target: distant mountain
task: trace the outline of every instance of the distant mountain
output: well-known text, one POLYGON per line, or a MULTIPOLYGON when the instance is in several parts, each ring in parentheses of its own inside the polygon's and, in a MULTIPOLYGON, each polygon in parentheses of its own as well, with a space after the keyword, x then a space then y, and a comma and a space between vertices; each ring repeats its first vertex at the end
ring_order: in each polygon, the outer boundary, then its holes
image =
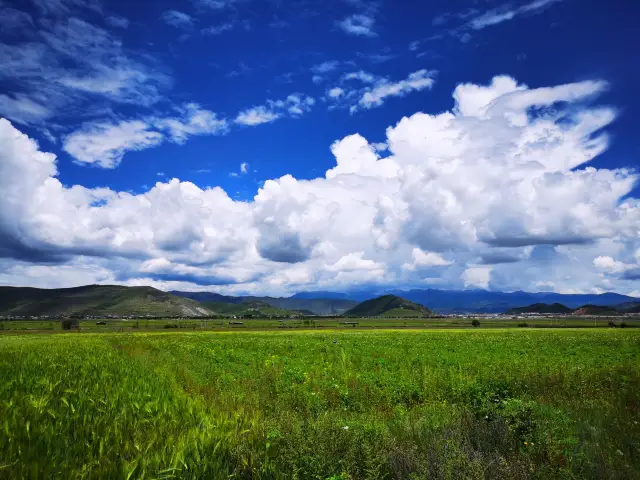
POLYGON ((367 317, 374 316, 397 317, 404 317, 425 316, 433 313, 427 308, 395 295, 385 295, 373 299, 362 302, 345 312, 345 316, 367 317))
POLYGON ((84 315, 99 316, 104 315, 201 316, 210 314, 209 310, 193 300, 175 296, 151 287, 136 287, 92 285, 80 287, 61 289, 46 289, 11 287, 0 287, 0 316, 53 316, 84 315))
POLYGON ((299 311, 306 310, 312 312, 317 315, 340 315, 357 304, 356 301, 344 299, 320 298, 308 299, 291 297, 287 298, 257 297, 253 297, 264 301, 275 307, 290 310, 295 310, 299 311))
MULTIPOLYGON (((586 304, 592 304, 610 306, 626 302, 638 302, 637 298, 615 293, 591 294, 560 294, 548 292, 532 293, 519 291, 513 292, 494 292, 483 290, 449 290, 427 289, 416 289, 407 291, 399 290, 373 290, 365 291, 361 290, 345 294, 347 299, 360 301, 379 296, 389 294, 397 295, 419 304, 427 305, 434 311, 440 313, 502 313, 509 309, 537 303, 544 303, 548 304, 559 303, 569 308, 574 309, 586 304)), ((305 292, 305 296, 312 297, 314 292, 305 292)), ((331 292, 322 292, 323 296, 331 295, 331 292)))
POLYGON ((286 298, 248 296, 242 297, 226 296, 211 292, 191 292, 171 291, 170 293, 174 295, 192 299, 204 303, 215 302, 233 304, 237 305, 249 302, 259 301, 264 302, 274 308, 291 311, 306 312, 318 315, 339 315, 350 308, 356 305, 357 301, 339 298, 305 298, 304 294, 286 298))
POLYGON ((506 314, 510 315, 514 315, 527 313, 550 314, 568 314, 572 312, 572 310, 564 305, 557 303, 551 304, 537 303, 528 306, 509 309, 506 314))
POLYGON ((594 305, 584 305, 573 312, 574 314, 579 315, 594 315, 592 316, 601 315, 609 316, 616 315, 622 315, 614 308, 606 306, 594 305))

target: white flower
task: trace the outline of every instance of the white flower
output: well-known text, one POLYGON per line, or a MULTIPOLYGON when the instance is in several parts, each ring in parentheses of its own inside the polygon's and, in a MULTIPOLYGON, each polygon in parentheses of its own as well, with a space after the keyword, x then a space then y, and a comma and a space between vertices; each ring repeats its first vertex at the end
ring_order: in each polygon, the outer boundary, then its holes
POLYGON ((350 428, 348 426, 344 426, 343 428, 344 430, 348 430, 350 428))

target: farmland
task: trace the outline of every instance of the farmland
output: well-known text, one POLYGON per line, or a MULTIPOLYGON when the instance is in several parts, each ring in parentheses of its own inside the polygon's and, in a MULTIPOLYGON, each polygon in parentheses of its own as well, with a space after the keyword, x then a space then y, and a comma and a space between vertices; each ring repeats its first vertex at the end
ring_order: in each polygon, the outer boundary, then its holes
POLYGON ((638 478, 640 466, 640 330, 636 329, 516 329, 378 330, 220 331, 25 335, 8 333, 0 336, 0 478, 229 478, 370 479, 393 478, 638 478))

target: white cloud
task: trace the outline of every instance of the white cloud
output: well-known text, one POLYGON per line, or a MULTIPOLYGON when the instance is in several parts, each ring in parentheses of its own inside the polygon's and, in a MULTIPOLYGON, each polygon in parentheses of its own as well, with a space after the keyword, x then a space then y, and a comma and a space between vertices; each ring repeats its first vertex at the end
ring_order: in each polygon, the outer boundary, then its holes
POLYGON ((491 276, 492 267, 488 266, 473 266, 468 268, 462 273, 461 278, 463 281, 465 287, 475 287, 484 289, 488 289, 491 276))
POLYGON ((198 135, 213 135, 226 133, 228 128, 227 120, 223 119, 219 119, 215 113, 200 107, 200 105, 193 103, 189 103, 177 109, 180 117, 170 117, 157 119, 153 122, 156 128, 167 132, 172 141, 182 144, 186 141, 189 136, 198 135))
POLYGON ((627 264, 623 262, 614 260, 611 256, 597 256, 593 261, 594 266, 599 269, 606 272, 611 273, 620 273, 630 269, 634 267, 634 265, 627 264))
MULTIPOLYGON (((606 89, 602 82, 586 82, 532 89, 506 77, 497 77, 486 85, 461 84, 455 89, 452 109, 435 114, 415 113, 387 129, 385 157, 361 135, 350 135, 330 147, 337 163, 321 177, 302 181, 289 175, 266 181, 251 201, 234 201, 220 188, 204 188, 176 179, 159 183, 140 194, 62 185, 57 177, 55 157, 44 152, 5 119, 0 126, 0 256, 7 261, 65 263, 76 269, 79 281, 92 277, 90 267, 105 281, 200 289, 214 284, 219 291, 285 294, 293 290, 346 288, 357 284, 405 286, 432 284, 450 288, 473 287, 518 290, 592 291, 602 289, 634 291, 639 244, 640 200, 628 196, 639 176, 626 169, 598 169, 586 165, 609 146, 603 130, 615 117, 615 110, 582 101, 606 89), (634 266, 623 271, 619 263, 634 266)), ((166 140, 171 134, 150 121, 113 134, 109 152, 122 148, 123 138, 135 145, 158 141, 145 135, 157 130, 166 140)), ((12 283, 31 282, 28 271, 4 266, 12 283)), ((81 150, 80 154, 106 155, 106 161, 114 162, 96 142, 81 150)), ((61 270, 46 266, 38 270, 44 284, 61 270)), ((284 116, 295 102, 284 99, 271 105, 284 116)), ((187 125, 189 117, 177 115, 187 125)))
POLYGON ((230 31, 235 27, 235 23, 227 22, 229 23, 224 23, 208 27, 201 30, 202 35, 220 35, 226 31, 230 31))
POLYGON ((448 266, 453 264, 453 261, 449 261, 442 257, 439 253, 433 252, 426 252, 417 247, 412 250, 412 263, 406 263, 403 267, 404 269, 413 271, 421 267, 433 267, 448 266))
POLYGON ((372 74, 359 70, 361 71, 348 73, 342 77, 342 81, 353 80, 358 80, 364 83, 374 83, 381 80, 380 78, 372 74))
POLYGON ((144 119, 124 121, 117 123, 103 122, 91 123, 72 133, 65 138, 63 147, 77 162, 91 164, 104 168, 115 168, 120 162, 127 151, 144 149, 156 146, 166 139, 179 143, 184 143, 189 136, 208 134, 221 134, 227 131, 227 120, 218 119, 215 113, 201 108, 198 104, 190 103, 178 109, 180 117, 166 117, 162 118, 150 117, 144 119))
POLYGON ((140 120, 133 120, 117 124, 101 123, 91 124, 71 134, 64 139, 64 150, 80 163, 94 164, 103 168, 115 168, 120 162, 127 151, 144 149, 159 145, 163 140, 162 133, 152 130, 150 125, 140 120))
POLYGON ((235 120, 237 124, 249 126, 253 126, 265 123, 270 123, 278 119, 287 114, 293 117, 298 117, 305 113, 309 112, 315 102, 313 98, 299 93, 295 93, 290 95, 283 100, 267 100, 266 105, 257 106, 243 111, 239 113, 235 120))
MULTIPOLYGON (((171 78, 163 72, 163 68, 147 55, 136 55, 126 49, 121 40, 112 33, 76 17, 68 15, 39 21, 38 35, 21 42, 0 43, 0 80, 7 79, 20 87, 18 91, 7 91, 5 100, 0 107, 0 113, 16 121, 40 124, 45 120, 50 121, 76 108, 91 114, 95 109, 94 104, 98 103, 100 109, 105 107, 98 101, 106 99, 112 101, 148 106, 160 100, 160 92, 171 85, 171 78), (45 106, 47 115, 39 108, 39 115, 34 115, 34 105, 45 106), (19 102, 8 102, 7 98, 19 99, 19 102)), ((51 8, 58 12, 61 8, 73 6, 73 2, 59 3, 56 7, 52 1, 51 8)))
POLYGON ((236 0, 191 0, 195 5, 201 8, 211 9, 215 10, 219 10, 227 8, 236 3, 236 0))
POLYGON ((317 74, 322 74, 326 73, 331 72, 337 69, 340 64, 340 61, 327 61, 322 63, 314 65, 310 68, 311 72, 317 74))
POLYGON ((377 76, 361 70, 344 74, 341 78, 341 86, 332 88, 335 92, 342 91, 342 95, 332 96, 327 94, 327 99, 331 102, 330 109, 337 108, 349 108, 352 113, 361 109, 368 109, 381 106, 388 97, 400 97, 412 92, 431 88, 435 82, 433 78, 437 72, 424 69, 412 73, 405 79, 395 82, 387 78, 377 76), (359 82, 364 85, 353 87, 353 82, 359 82))
POLYGON ((163 12, 162 17, 167 24, 177 28, 184 29, 188 29, 192 27, 194 23, 194 19, 189 15, 183 12, 175 10, 170 10, 163 12))
POLYGON ((51 109, 47 107, 45 102, 37 102, 32 98, 24 94, 19 93, 11 95, 0 94, 0 112, 17 122, 23 124, 40 123, 53 115, 51 109))
POLYGON ((334 87, 327 92, 328 97, 333 98, 333 99, 338 98, 344 95, 346 93, 345 92, 342 88, 338 87, 334 87))
POLYGON ((518 16, 529 13, 537 13, 541 11, 546 7, 562 0, 536 0, 520 7, 513 9, 506 5, 489 11, 472 19, 469 24, 473 29, 478 30, 504 22, 512 19, 518 16))
POLYGON ((374 30, 375 19, 367 14, 354 14, 338 22, 338 26, 346 33, 352 35, 373 37, 378 35, 374 30))
POLYGON ((240 164, 240 171, 242 174, 246 174, 248 171, 248 163, 244 162, 240 164))
POLYGON ((236 123, 249 126, 253 126, 265 123, 270 123, 278 119, 282 115, 266 106, 258 106, 246 110, 239 113, 235 120, 236 123))
POLYGON ((412 73, 405 79, 397 82, 391 82, 384 80, 376 82, 372 88, 364 92, 357 105, 351 107, 352 112, 362 108, 368 109, 381 106, 387 97, 398 97, 403 96, 413 91, 418 91, 432 87, 435 82, 433 78, 435 72, 424 69, 419 71, 412 73))

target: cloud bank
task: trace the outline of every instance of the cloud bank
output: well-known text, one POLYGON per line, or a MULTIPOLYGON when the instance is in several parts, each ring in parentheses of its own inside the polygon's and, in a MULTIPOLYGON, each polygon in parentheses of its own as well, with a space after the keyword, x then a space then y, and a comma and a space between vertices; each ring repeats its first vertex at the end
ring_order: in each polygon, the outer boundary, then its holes
MULTIPOLYGON (((419 112, 386 129, 387 156, 382 157, 376 147, 358 134, 347 136, 330 146, 337 163, 324 176, 304 181, 288 175, 265 182, 251 202, 234 201, 219 187, 202 189, 192 183, 171 178, 138 195, 101 188, 64 185, 58 180, 55 155, 47 153, 6 119, 0 119, 0 270, 0 283, 57 286, 93 282, 155 285, 166 288, 212 288, 228 293, 243 292, 279 294, 308 289, 345 289, 355 285, 438 286, 505 289, 604 290, 632 291, 640 262, 640 201, 627 197, 639 176, 629 169, 595 169, 587 163, 608 148, 608 138, 602 130, 616 118, 615 109, 592 104, 607 84, 593 81, 532 89, 507 76, 497 76, 487 85, 461 84, 454 90, 452 110, 434 114, 419 112)), ((213 118, 192 107, 173 119, 155 119, 155 129, 163 138, 154 137, 140 125, 122 124, 134 146, 169 138, 175 141, 219 126, 213 118)), ((312 105, 302 95, 265 106, 278 114, 296 115, 312 105)), ((112 154, 102 157, 104 162, 118 163, 118 149, 110 146, 112 154)))

